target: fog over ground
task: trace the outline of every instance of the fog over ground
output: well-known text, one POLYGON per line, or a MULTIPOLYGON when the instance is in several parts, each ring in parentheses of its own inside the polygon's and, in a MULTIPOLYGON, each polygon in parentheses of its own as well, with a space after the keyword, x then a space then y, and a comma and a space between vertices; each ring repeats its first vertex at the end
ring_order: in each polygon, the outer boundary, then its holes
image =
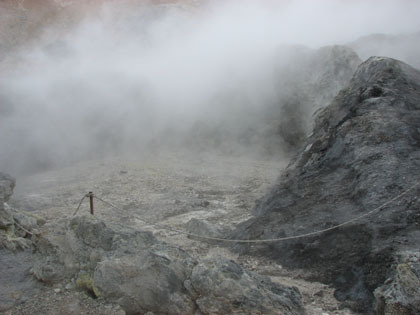
POLYGON ((205 124, 218 132, 221 121, 230 126, 230 131, 251 125, 251 131, 259 128, 275 106, 281 106, 282 95, 287 92, 289 82, 297 83, 290 68, 299 68, 305 55, 303 45, 315 49, 325 45, 343 44, 372 33, 409 34, 420 31, 420 1, 411 0, 357 1, 334 0, 316 1, 305 0, 265 1, 222 1, 170 3, 151 1, 94 1, 83 5, 79 2, 33 1, 37 6, 28 1, 0 1, 1 39, 0 52, 0 169, 15 175, 63 165, 87 158, 100 158, 110 154, 141 153, 160 142, 175 142, 174 134, 187 134, 205 124))

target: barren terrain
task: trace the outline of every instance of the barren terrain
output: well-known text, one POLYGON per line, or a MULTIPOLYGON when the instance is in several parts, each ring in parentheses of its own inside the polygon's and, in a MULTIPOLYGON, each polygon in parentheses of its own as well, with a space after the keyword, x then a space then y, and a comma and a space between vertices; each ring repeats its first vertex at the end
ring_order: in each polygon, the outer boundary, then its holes
MULTIPOLYGON (((305 273, 298 270, 290 271, 265 258, 246 256, 238 256, 220 243, 209 243, 191 239, 184 235, 165 230, 162 225, 186 231, 188 222, 193 218, 208 221, 213 224, 229 229, 232 225, 248 218, 256 200, 264 195, 286 165, 286 161, 265 160, 209 154, 192 155, 186 152, 165 152, 158 154, 150 154, 140 157, 128 157, 86 162, 70 167, 38 174, 19 179, 14 196, 10 203, 14 206, 51 220, 72 216, 80 200, 87 192, 92 191, 95 195, 112 204, 114 208, 95 199, 95 215, 110 223, 117 223, 137 228, 151 230, 158 238, 183 248, 191 255, 202 258, 213 255, 222 255, 238 262, 246 268, 271 277, 273 281, 298 287, 303 295, 308 314, 334 314, 347 315, 353 313, 347 309, 342 309, 333 295, 333 289, 321 283, 304 281, 305 273), (161 227, 155 227, 153 223, 158 223, 161 227)), ((74 290, 72 283, 51 287, 46 287, 35 297, 9 311, 7 314, 25 314, 36 313, 41 310, 47 314, 118 314, 121 310, 100 300, 94 300, 74 290)), ((76 215, 89 215, 89 203, 86 198, 76 215)))

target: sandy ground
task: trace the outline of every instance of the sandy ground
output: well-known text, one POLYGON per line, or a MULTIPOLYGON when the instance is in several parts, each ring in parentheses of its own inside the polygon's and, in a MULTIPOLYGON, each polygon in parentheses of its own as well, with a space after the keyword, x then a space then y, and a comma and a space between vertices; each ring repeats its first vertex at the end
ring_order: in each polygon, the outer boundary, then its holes
MULTIPOLYGON (((80 200, 90 190, 97 196, 113 204, 116 209, 95 199, 95 215, 107 222, 119 223, 136 228, 151 230, 158 238, 183 248, 197 258, 214 255, 224 255, 236 261, 245 267, 256 272, 270 276, 272 280, 284 284, 298 287, 303 296, 308 315, 323 315, 330 314, 345 315, 356 314, 347 309, 343 309, 333 295, 333 290, 325 284, 304 281, 305 272, 297 270, 291 271, 264 258, 240 256, 217 244, 209 244, 154 226, 154 222, 185 231, 187 222, 192 218, 205 219, 213 223, 229 227, 250 217, 256 200, 264 195, 273 184, 287 162, 241 157, 229 157, 212 154, 193 155, 181 152, 167 152, 158 154, 135 157, 114 158, 101 161, 91 161, 65 168, 18 179, 16 190, 10 204, 17 208, 32 212, 43 217, 47 220, 72 216, 80 200)), ((50 314, 120 314, 121 310, 107 304, 103 301, 93 299, 70 288, 68 284, 54 287, 45 287, 40 294, 7 312, 7 314, 33 314, 37 313, 50 314)), ((86 199, 79 210, 80 214, 89 214, 89 204, 86 199)))

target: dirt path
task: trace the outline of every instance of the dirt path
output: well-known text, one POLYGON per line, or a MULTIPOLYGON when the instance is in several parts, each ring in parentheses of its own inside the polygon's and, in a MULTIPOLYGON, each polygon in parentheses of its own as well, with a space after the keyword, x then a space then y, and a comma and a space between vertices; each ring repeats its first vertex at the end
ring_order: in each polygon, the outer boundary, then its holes
MULTIPOLYGON (((207 244, 152 225, 154 223, 169 225, 174 228, 185 230, 187 222, 192 218, 205 219, 213 223, 228 227, 249 217, 256 200, 265 194, 285 166, 285 162, 261 160, 242 157, 227 157, 215 155, 206 155, 194 156, 179 151, 151 156, 118 158, 82 163, 71 167, 32 176, 18 180, 16 191, 10 203, 17 208, 28 210, 49 220, 72 215, 82 196, 90 191, 119 208, 118 210, 95 200, 95 215, 108 222, 120 223, 137 228, 149 229, 159 238, 183 248, 196 257, 204 257, 210 255, 224 255, 257 272, 270 276, 273 280, 284 284, 297 286, 301 291, 309 315, 322 315, 331 314, 346 315, 355 314, 346 309, 340 309, 339 303, 333 296, 333 290, 324 284, 304 281, 298 271, 287 271, 275 263, 262 258, 239 256, 216 244, 207 244)), ((99 314, 114 314, 112 307, 104 308, 104 302, 90 299, 90 303, 80 303, 80 294, 64 287, 45 288, 45 295, 50 298, 32 299, 11 310, 8 314, 29 314, 28 309, 37 312, 34 308, 45 309, 53 302, 57 314, 68 309, 68 304, 85 306, 78 309, 77 314, 99 314)), ((88 202, 84 202, 79 213, 89 213, 88 202)), ((70 310, 66 314, 76 314, 70 310)))

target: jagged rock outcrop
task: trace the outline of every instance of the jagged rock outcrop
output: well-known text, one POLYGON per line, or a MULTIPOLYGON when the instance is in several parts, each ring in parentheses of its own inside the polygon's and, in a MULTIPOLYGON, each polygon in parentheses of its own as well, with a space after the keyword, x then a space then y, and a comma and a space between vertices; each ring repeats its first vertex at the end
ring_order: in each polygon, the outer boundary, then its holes
POLYGON ((120 305, 129 314, 142 314, 150 311, 156 314, 200 314, 233 313, 304 314, 300 293, 294 288, 288 288, 272 282, 267 278, 247 271, 234 262, 218 257, 199 262, 182 250, 159 241, 149 232, 139 231, 119 226, 108 226, 93 217, 75 217, 70 220, 63 220, 46 224, 43 228, 36 243, 35 262, 33 269, 34 275, 39 279, 46 282, 56 282, 64 280, 74 279, 77 285, 95 295, 120 305))
POLYGON ((37 291, 39 286, 34 280, 29 273, 31 265, 31 254, 29 248, 31 244, 27 231, 33 231, 38 225, 36 219, 17 210, 10 207, 6 203, 12 195, 16 182, 14 178, 4 173, 0 172, 0 312, 6 311, 18 303, 34 295, 37 291))
POLYGON ((14 178, 7 174, 0 172, 0 209, 4 209, 4 202, 7 202, 13 193, 13 190, 15 186, 16 182, 14 178))
POLYGON ((7 174, 0 172, 0 249, 5 248, 12 250, 28 248, 31 242, 27 237, 30 236, 27 232, 34 229, 39 225, 35 218, 10 207, 6 203, 12 195, 16 182, 14 178, 7 174))
MULTIPOLYGON (((302 234, 331 227, 361 215, 383 204, 412 186, 419 180, 418 173, 420 166, 420 72, 401 62, 389 58, 373 57, 360 65, 347 88, 343 89, 331 104, 318 114, 312 135, 308 138, 305 145, 292 161, 270 193, 260 201, 254 211, 255 217, 237 227, 236 238, 267 239, 302 234)), ((418 195, 420 188, 416 187, 375 215, 361 219, 343 227, 312 237, 260 246, 255 249, 244 246, 237 246, 237 250, 269 256, 290 267, 311 269, 316 278, 335 285, 337 298, 343 301, 353 301, 352 305, 362 311, 372 310, 375 289, 384 284, 385 280, 398 272, 398 265, 404 264, 415 273, 414 263, 406 263, 399 258, 401 251, 417 253, 420 239, 420 202, 418 195)), ((416 314, 415 307, 407 306, 411 314, 416 314)))

